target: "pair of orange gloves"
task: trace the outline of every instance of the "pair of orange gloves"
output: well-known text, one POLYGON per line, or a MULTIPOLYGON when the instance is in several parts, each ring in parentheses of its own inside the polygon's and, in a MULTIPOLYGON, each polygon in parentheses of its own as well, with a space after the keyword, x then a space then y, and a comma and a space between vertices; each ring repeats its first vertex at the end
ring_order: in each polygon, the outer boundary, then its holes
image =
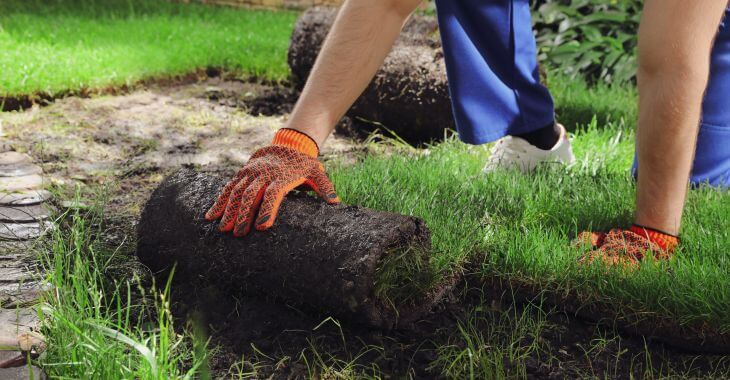
MULTIPOLYGON (((206 214, 206 219, 210 221, 221 219, 220 228, 222 232, 233 231, 234 236, 242 236, 248 234, 254 227, 261 231, 270 228, 274 223, 280 206, 287 193, 300 186, 308 187, 330 204, 336 204, 340 202, 333 185, 325 173, 323 165, 317 160, 319 149, 315 141, 305 134, 291 129, 282 129, 277 132, 271 145, 255 152, 249 161, 223 189, 216 202, 206 214)), ((606 233, 598 232, 585 232, 579 235, 577 242, 590 245, 590 252, 582 258, 582 262, 591 262, 599 259, 610 265, 636 266, 648 254, 652 254, 657 259, 668 259, 679 242, 677 237, 650 228, 634 225, 628 230, 614 229, 606 233)))

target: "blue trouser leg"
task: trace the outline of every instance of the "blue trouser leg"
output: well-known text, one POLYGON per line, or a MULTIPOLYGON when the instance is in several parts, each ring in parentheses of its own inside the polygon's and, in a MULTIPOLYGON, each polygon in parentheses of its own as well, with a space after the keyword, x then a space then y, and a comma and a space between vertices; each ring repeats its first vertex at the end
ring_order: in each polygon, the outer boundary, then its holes
POLYGON ((716 38, 711 58, 711 71, 703 105, 702 119, 699 131, 694 162, 691 175, 692 184, 708 183, 714 186, 730 187, 730 8, 726 12, 726 18, 716 38))
POLYGON ((537 50, 532 28, 529 0, 436 0, 440 29, 446 64, 453 110, 460 138, 469 144, 483 144, 505 136, 526 133, 549 125, 554 119, 554 103, 549 91, 540 83, 537 59, 537 50))
MULTIPOLYGON (((726 12, 726 19, 720 29, 716 38, 711 57, 711 68, 709 80, 704 99, 702 117, 700 125, 696 147, 696 151, 691 173, 690 180, 693 185, 708 184, 713 186, 724 187, 730 186, 730 7, 726 12)), ((632 170, 636 171, 637 166, 636 159, 632 170)))

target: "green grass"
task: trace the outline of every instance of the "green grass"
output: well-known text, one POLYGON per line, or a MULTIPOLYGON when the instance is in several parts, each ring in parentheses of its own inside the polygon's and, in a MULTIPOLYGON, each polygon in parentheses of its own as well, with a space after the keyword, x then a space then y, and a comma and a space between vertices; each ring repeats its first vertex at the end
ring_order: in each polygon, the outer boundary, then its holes
POLYGON ((128 254, 123 252, 129 245, 109 246, 101 239, 105 232, 101 228, 101 202, 86 211, 71 211, 59 217, 59 227, 40 246, 41 263, 52 291, 48 293, 40 307, 45 316, 42 328, 48 348, 39 362, 45 373, 52 378, 127 379, 155 379, 190 378, 205 369, 206 350, 201 348, 201 339, 193 340, 191 334, 182 335, 174 329, 169 308, 169 281, 161 292, 142 288, 138 279, 123 278, 135 272, 129 267, 128 254))
MULTIPOLYGON (((629 226, 633 219, 635 184, 629 173, 633 152, 634 134, 625 122, 616 121, 600 124, 594 119, 592 123, 577 127, 573 141, 579 161, 571 168, 546 170, 530 175, 504 172, 485 175, 481 170, 489 155, 487 147, 467 146, 453 139, 431 148, 428 153, 409 150, 386 156, 368 156, 353 167, 338 167, 330 172, 339 193, 346 203, 423 217, 432 232, 434 254, 433 263, 438 270, 459 268, 467 264, 478 267, 484 278, 498 278, 534 285, 547 290, 572 292, 584 303, 602 301, 615 307, 618 314, 664 319, 695 326, 708 326, 717 331, 730 332, 730 236, 730 198, 727 191, 705 188, 690 192, 682 232, 683 243, 679 254, 667 265, 648 263, 632 274, 598 268, 582 268, 576 264, 581 252, 569 244, 579 231, 629 226)), ((556 92, 556 99, 596 99, 596 93, 587 91, 584 86, 582 95, 556 92)), ((635 107, 622 113, 615 110, 611 120, 628 120, 635 107)), ((633 94, 630 90, 613 89, 613 99, 633 94)), ((576 104, 564 104, 559 106, 568 109, 576 104)))
POLYGON ((562 74, 555 72, 550 72, 547 77, 547 85, 555 100, 557 120, 566 126, 570 131, 574 131, 578 126, 588 124, 595 118, 600 126, 610 123, 617 124, 631 124, 638 118, 638 102, 636 87, 624 85, 608 85, 604 83, 597 83, 589 88, 584 81, 577 79, 572 79, 562 74))
POLYGON ((0 96, 12 96, 42 93, 51 95, 130 84, 143 79, 179 75, 210 67, 222 68, 247 76, 254 76, 269 80, 283 80, 290 74, 286 62, 286 54, 296 12, 254 11, 152 0, 119 0, 97 1, 67 0, 2 0, 0 7, 0 96))
POLYGON ((499 314, 484 307, 478 307, 469 311, 464 319, 457 323, 458 334, 452 337, 448 343, 437 348, 438 355, 431 365, 430 369, 448 379, 491 379, 524 378, 528 376, 525 361, 532 357, 538 357, 543 361, 550 360, 549 346, 539 338, 548 325, 544 311, 538 307, 530 305, 523 309, 511 309, 499 314))
POLYGON ((413 246, 403 250, 393 250, 386 255, 376 270, 374 289, 375 296, 389 303, 397 310, 397 305, 412 303, 420 298, 428 292, 438 279, 438 274, 433 272, 429 262, 428 253, 421 247, 413 246))
MULTIPOLYGON (((399 154, 366 156, 356 166, 338 166, 330 173, 345 202, 423 217, 433 233, 434 269, 443 272, 471 265, 485 278, 499 278, 538 285, 547 290, 574 292, 585 303, 599 301, 614 305, 617 313, 652 318, 666 317, 684 324, 702 325, 730 333, 730 199, 728 193, 707 188, 691 192, 684 221, 682 250, 666 265, 647 264, 633 274, 594 268, 585 271, 575 264, 580 252, 568 245, 578 231, 630 225, 633 211, 634 184, 628 173, 633 153, 633 122, 636 118, 636 90, 629 88, 600 85, 589 90, 583 82, 552 75, 548 83, 555 97, 558 119, 574 132, 574 149, 580 160, 572 168, 547 170, 528 176, 512 173, 480 174, 488 154, 487 148, 466 146, 452 139, 423 152, 404 148, 399 154)), ((0 9, 0 97, 44 93, 53 95, 130 84, 146 78, 180 75, 211 66, 277 81, 287 77, 286 49, 296 13, 290 12, 251 11, 149 0, 82 1, 78 0, 3 0, 0 9)), ((138 282, 111 275, 126 255, 99 240, 101 217, 96 208, 86 214, 68 214, 45 248, 42 261, 54 289, 41 308, 47 315, 44 331, 50 346, 40 363, 48 375, 64 378, 131 378, 154 379, 205 376, 205 345, 188 334, 175 334, 170 317, 168 291, 157 292, 138 288, 138 282)), ((523 336, 537 336, 546 323, 539 309, 536 317, 512 309, 497 320, 477 309, 459 324, 459 334, 439 350, 431 370, 453 378, 525 375, 522 360, 550 349, 536 342, 524 342, 523 336)), ((309 374, 339 377, 379 376, 380 370, 359 364, 360 354, 341 357, 324 351, 315 340, 296 361, 304 364, 309 374)), ((382 268, 381 292, 395 298, 407 298, 398 284, 420 275, 418 266, 398 273, 398 256, 382 268)), ((280 359, 254 357, 231 374, 256 377, 259 362, 280 359)))

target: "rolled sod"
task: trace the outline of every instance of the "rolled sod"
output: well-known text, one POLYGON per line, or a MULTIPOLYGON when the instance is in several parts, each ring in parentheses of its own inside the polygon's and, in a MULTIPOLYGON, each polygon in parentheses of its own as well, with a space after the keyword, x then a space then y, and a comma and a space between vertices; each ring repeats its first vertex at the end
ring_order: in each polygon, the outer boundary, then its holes
MULTIPOLYGON (((392 50, 372 81, 347 114, 353 119, 369 121, 374 123, 358 123, 358 128, 373 130, 385 127, 410 143, 419 143, 442 139, 446 129, 455 129, 447 83, 444 59, 439 37, 437 20, 434 16, 414 15, 406 25, 392 50)), ((327 34, 332 25, 338 10, 330 7, 314 7, 302 14, 295 25, 288 53, 288 61, 295 83, 301 88, 308 77, 327 34)))
POLYGON ((375 211, 356 206, 331 206, 307 194, 290 194, 284 201, 275 225, 266 232, 254 231, 241 239, 218 231, 218 223, 205 221, 204 215, 227 180, 183 168, 165 179, 152 195, 145 207, 138 228, 138 257, 154 271, 166 274, 175 266, 174 280, 206 286, 212 285, 233 294, 272 296, 284 302, 345 320, 385 329, 405 327, 428 313, 444 296, 450 287, 444 282, 434 286, 436 275, 429 264, 430 234, 423 221, 413 217, 375 211))

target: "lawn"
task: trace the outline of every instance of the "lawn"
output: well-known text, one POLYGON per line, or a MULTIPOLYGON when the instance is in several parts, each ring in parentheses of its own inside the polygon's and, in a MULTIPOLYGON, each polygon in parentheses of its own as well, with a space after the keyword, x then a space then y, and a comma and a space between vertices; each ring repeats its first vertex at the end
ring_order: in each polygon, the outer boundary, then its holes
MULTIPOLYGON (((417 216, 426 220, 433 236, 433 266, 443 274, 466 269, 487 282, 496 278, 515 285, 529 285, 588 304, 600 302, 613 310, 605 318, 624 317, 691 326, 730 334, 730 200, 727 191, 705 188, 690 192, 682 233, 683 244, 678 255, 667 264, 647 263, 634 273, 576 265, 581 251, 570 246, 571 239, 580 231, 631 225, 635 184, 628 171, 633 158, 636 91, 631 87, 588 86, 582 81, 550 74, 549 85, 555 97, 558 117, 571 131, 578 162, 573 167, 546 169, 528 176, 517 173, 480 173, 489 154, 488 147, 467 146, 454 137, 423 150, 395 144, 383 154, 364 155, 355 163, 328 162, 330 173, 344 202, 417 216)), ((287 79, 286 48, 297 13, 230 9, 150 0, 75 1, 3 0, 0 9, 0 98, 38 94, 58 95, 125 85, 148 79, 173 77, 213 67, 238 75, 276 81, 287 79)), ((207 353, 192 329, 181 336, 173 329, 166 295, 133 288, 137 282, 111 276, 132 252, 133 246, 107 247, 101 242, 103 198, 98 198, 91 212, 66 215, 62 226, 42 248, 44 265, 56 290, 43 305, 50 318, 45 328, 50 350, 43 359, 44 369, 51 375, 69 377, 178 378, 199 373, 207 353)), ((499 322, 481 315, 488 327, 476 327, 464 321, 463 339, 476 341, 466 355, 460 343, 445 347, 433 363, 434 372, 460 379, 468 373, 456 370, 476 366, 482 375, 503 373, 508 360, 521 360, 527 355, 513 341, 506 338, 543 325, 541 318, 504 314, 499 322)))
MULTIPOLYGON (((348 203, 417 216, 424 219, 433 233, 434 266, 446 272, 466 267, 479 272, 484 279, 504 279, 516 285, 531 285, 556 294, 567 292, 585 305, 601 301, 611 306, 615 313, 598 317, 636 317, 697 327, 710 327, 713 331, 730 332, 730 220, 730 199, 726 191, 709 188, 693 190, 689 196, 682 232, 682 246, 677 256, 667 265, 648 262, 634 274, 597 267, 585 268, 576 264, 581 251, 571 247, 571 241, 579 231, 627 227, 633 222, 635 183, 629 172, 633 156, 634 132, 620 121, 599 125, 595 120, 585 125, 568 126, 576 131, 573 140, 578 161, 573 167, 548 169, 529 175, 506 172, 484 175, 481 170, 489 154, 487 147, 462 145, 456 138, 430 148, 427 152, 404 149, 401 154, 364 157, 360 164, 334 169, 332 176, 341 197, 348 203)), ((613 99, 627 95, 627 90, 615 89, 613 99)), ((566 96, 556 89, 557 99, 566 96)))
POLYGON ((296 16, 296 12, 247 11, 173 2, 149 0, 126 0, 92 1, 70 0, 52 1, 30 0, 5 0, 0 3, 0 76, 0 97, 37 94, 56 95, 60 93, 86 91, 134 83, 152 77, 170 77, 208 68, 222 68, 249 77, 258 77, 268 80, 281 80, 287 77, 286 53, 290 36, 296 16))

